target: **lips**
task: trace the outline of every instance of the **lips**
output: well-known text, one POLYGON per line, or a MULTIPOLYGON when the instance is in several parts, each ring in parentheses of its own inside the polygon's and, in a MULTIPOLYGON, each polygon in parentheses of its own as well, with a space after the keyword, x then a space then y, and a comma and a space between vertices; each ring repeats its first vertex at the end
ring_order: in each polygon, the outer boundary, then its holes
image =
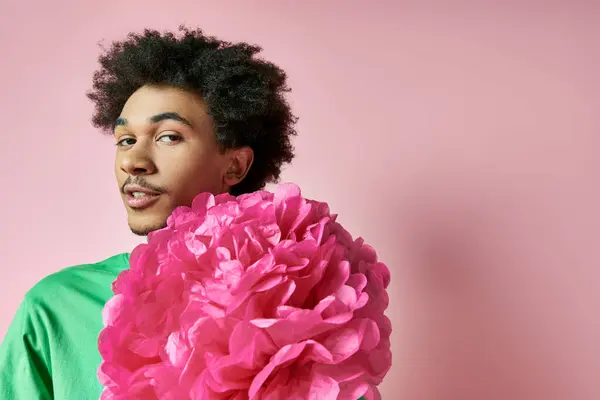
POLYGON ((142 187, 136 186, 127 186, 124 191, 126 196, 126 203, 130 208, 137 209, 143 209, 148 207, 154 204, 160 197, 161 193, 156 192, 142 187))

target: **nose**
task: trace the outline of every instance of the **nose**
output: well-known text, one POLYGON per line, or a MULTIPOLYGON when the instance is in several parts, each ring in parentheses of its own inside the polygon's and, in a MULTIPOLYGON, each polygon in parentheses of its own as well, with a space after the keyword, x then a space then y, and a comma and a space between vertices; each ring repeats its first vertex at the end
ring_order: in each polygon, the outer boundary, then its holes
POLYGON ((156 166, 152 159, 150 151, 143 146, 143 143, 138 142, 126 151, 121 158, 121 170, 130 175, 130 176, 145 175, 149 175, 156 172, 156 166))

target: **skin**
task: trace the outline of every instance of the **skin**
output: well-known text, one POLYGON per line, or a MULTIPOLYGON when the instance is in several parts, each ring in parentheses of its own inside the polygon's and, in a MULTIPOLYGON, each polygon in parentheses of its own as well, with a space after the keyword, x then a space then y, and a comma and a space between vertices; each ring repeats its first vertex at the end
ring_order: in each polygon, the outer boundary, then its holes
POLYGON ((145 86, 139 89, 128 99, 116 123, 114 135, 117 145, 115 164, 116 179, 127 211, 129 228, 137 235, 146 235, 150 232, 164 227, 168 216, 178 206, 189 206, 196 195, 203 192, 216 194, 228 192, 232 186, 244 179, 253 161, 253 151, 246 147, 222 151, 216 139, 213 124, 205 104, 198 95, 177 88, 145 86), (135 184, 160 193, 156 201, 147 208, 138 209, 128 206, 124 187, 128 184, 135 184))

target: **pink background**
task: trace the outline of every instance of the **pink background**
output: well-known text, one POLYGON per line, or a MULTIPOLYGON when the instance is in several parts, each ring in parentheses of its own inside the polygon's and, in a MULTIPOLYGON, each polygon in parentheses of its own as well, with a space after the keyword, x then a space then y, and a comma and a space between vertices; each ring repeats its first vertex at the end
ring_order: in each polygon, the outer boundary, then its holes
POLYGON ((384 399, 545 399, 591 400, 600 398, 600 240, 600 156, 600 45, 600 8, 597 2, 422 2, 344 1, 122 1, 25 1, 4 3, 0 16, 0 164, 1 172, 0 333, 2 337, 25 291, 44 276, 69 265, 98 261, 117 252, 128 251, 140 240, 130 235, 113 178, 113 141, 94 131, 89 122, 92 107, 83 94, 90 86, 100 39, 121 39, 126 32, 144 28, 171 29, 182 23, 200 26, 207 32, 227 39, 253 41, 265 47, 264 55, 288 70, 293 91, 291 102, 300 118, 296 161, 283 178, 300 183, 306 196, 327 200, 349 229, 375 246, 393 271, 389 314, 394 324, 394 365, 382 387, 384 399))

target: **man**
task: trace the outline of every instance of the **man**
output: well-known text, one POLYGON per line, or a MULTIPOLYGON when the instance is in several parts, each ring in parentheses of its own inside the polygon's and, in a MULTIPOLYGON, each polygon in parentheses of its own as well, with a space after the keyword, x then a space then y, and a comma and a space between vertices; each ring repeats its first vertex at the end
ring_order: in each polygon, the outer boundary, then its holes
MULTIPOLYGON (((147 30, 140 34, 130 34, 125 41, 114 43, 100 58, 101 69, 94 74, 92 91, 87 95, 95 104, 94 125, 113 136, 116 143, 115 172, 119 189, 127 210, 129 226, 135 234, 144 236, 165 226, 167 217, 178 206, 190 204, 195 195, 202 192, 242 194, 263 188, 265 184, 278 179, 282 164, 292 161, 293 151, 290 140, 294 133, 295 118, 283 96, 287 90, 285 73, 276 66, 256 57, 260 48, 243 43, 233 44, 203 35, 202 31, 180 28, 180 35, 147 30)), ((82 265, 64 269, 43 279, 27 293, 0 347, 0 400, 65 399, 98 399, 102 390, 96 374, 101 359, 97 349, 97 338, 102 326, 102 308, 112 295, 111 284, 120 272, 128 267, 128 254, 119 254, 93 265, 82 265)))

